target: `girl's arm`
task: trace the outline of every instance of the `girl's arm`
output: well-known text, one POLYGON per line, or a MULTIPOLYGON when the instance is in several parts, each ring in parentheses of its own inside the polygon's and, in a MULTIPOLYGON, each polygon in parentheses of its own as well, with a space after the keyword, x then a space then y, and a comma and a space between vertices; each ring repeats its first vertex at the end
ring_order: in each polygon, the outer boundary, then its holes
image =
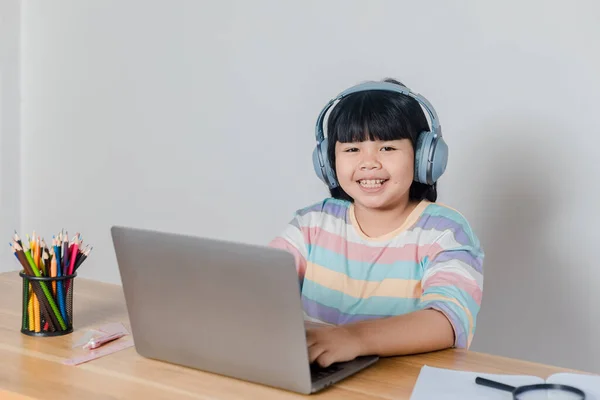
POLYGON ((310 363, 315 362, 324 367, 328 366, 335 362, 351 360, 360 355, 392 356, 428 352, 452 347, 455 341, 453 328, 446 316, 437 310, 431 309, 425 309, 398 316, 371 320, 337 326, 329 326, 307 329, 307 340, 310 363))
POLYGON ((364 321, 343 326, 349 333, 357 338, 360 348, 360 355, 367 355, 374 354, 382 356, 390 356, 420 353, 444 349, 452 347, 454 343, 454 332, 452 326, 446 316, 437 310, 425 309, 398 316, 381 319, 364 321))

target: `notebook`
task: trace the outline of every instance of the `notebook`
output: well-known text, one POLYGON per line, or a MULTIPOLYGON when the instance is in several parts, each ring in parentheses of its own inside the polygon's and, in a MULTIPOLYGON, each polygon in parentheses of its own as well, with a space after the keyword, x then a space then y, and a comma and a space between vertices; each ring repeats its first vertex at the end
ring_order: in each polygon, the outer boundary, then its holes
POLYGON ((552 375, 545 381, 541 377, 526 375, 490 374, 466 371, 461 371, 432 367, 425 365, 421 370, 411 396, 409 400, 468 400, 473 399, 502 400, 511 399, 510 393, 486 387, 475 383, 475 378, 479 376, 514 386, 520 386, 541 383, 558 383, 573 386, 585 392, 587 400, 600 400, 600 376, 571 373, 557 373, 552 375))

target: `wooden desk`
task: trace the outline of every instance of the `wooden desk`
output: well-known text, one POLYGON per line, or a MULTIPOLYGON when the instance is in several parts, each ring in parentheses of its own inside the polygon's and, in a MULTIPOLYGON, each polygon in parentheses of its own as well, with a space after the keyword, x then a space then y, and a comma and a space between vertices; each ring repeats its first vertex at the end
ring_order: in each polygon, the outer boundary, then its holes
MULTIPOLYGON (((289 392, 143 358, 132 348, 77 366, 67 366, 60 363, 73 355, 72 345, 82 331, 110 322, 122 322, 129 330, 129 323, 121 286, 76 278, 74 289, 74 332, 67 336, 48 338, 29 337, 20 333, 21 279, 16 272, 0 274, 0 397, 8 399, 82 399, 87 400, 108 398, 113 399, 286 399, 308 397, 289 392)), ((327 389, 307 398, 380 399, 409 399, 421 367, 425 364, 438 367, 494 373, 532 374, 545 378, 552 373, 570 370, 478 353, 458 350, 447 350, 428 354, 382 359, 378 364, 327 389)))

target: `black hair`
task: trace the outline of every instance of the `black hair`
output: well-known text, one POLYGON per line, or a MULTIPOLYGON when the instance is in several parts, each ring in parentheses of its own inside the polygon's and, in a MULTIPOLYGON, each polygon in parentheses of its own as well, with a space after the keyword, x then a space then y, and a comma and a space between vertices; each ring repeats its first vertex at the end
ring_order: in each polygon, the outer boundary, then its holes
MULTIPOLYGON (((386 91, 364 91, 351 94, 339 101, 333 108, 327 120, 327 129, 328 145, 327 152, 331 167, 335 172, 335 146, 337 141, 344 143, 377 140, 387 141, 405 139, 410 139, 414 151, 419 133, 430 129, 424 112, 418 101, 407 95, 386 91)), ((434 203, 437 198, 437 192, 436 183, 429 185, 413 181, 409 191, 409 198, 416 201, 426 199, 434 203)), ((331 197, 352 201, 354 200, 339 186, 330 190, 331 197)), ((401 82, 388 78, 382 81, 404 86, 401 82)))

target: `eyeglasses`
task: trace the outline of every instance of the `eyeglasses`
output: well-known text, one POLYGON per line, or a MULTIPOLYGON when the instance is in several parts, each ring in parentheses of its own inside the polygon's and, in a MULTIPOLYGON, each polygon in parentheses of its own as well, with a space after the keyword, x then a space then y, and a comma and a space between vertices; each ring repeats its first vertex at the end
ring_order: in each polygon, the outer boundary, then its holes
POLYGON ((585 400, 585 393, 581 390, 571 386, 559 384, 535 384, 515 387, 481 377, 477 377, 475 381, 477 384, 504 391, 511 392, 514 400, 536 400, 541 399, 564 400, 585 400))

